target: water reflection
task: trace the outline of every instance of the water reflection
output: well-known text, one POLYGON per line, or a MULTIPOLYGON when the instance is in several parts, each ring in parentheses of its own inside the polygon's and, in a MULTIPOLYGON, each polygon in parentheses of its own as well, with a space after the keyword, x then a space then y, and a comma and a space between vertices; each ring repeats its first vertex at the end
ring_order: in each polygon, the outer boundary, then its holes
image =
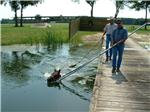
POLYGON ((9 84, 14 87, 15 86, 17 87, 26 85, 29 83, 27 83, 31 78, 30 74, 27 72, 31 70, 33 65, 38 64, 41 60, 41 56, 39 54, 35 54, 30 52, 26 50, 24 52, 20 51, 8 51, 2 50, 1 53, 2 74, 2 79, 4 80, 1 80, 5 83, 9 84), (15 84, 12 84, 13 83, 15 84))
MULTIPOLYGON (((70 102, 72 97, 76 106, 80 106, 80 107, 84 105, 86 107, 82 107, 88 109, 89 105, 90 97, 93 87, 96 71, 97 62, 93 62, 90 64, 66 79, 62 83, 48 84, 44 78, 44 73, 49 72, 47 73, 52 73, 55 67, 55 66, 59 66, 64 74, 72 70, 68 65, 71 63, 76 62, 84 56, 90 49, 82 46, 81 46, 75 50, 71 50, 71 48, 67 45, 60 46, 55 49, 49 48, 43 46, 39 46, 39 48, 33 47, 25 49, 25 47, 20 53, 20 49, 20 45, 13 49, 19 49, 17 53, 16 50, 12 50, 12 47, 9 46, 6 50, 2 48, 1 56, 2 62, 2 88, 4 88, 4 91, 2 91, 3 98, 2 102, 2 106, 4 110, 9 110, 13 109, 16 110, 19 108, 25 111, 27 108, 34 109, 28 104, 35 105, 32 107, 36 107, 41 109, 47 107, 47 110, 51 110, 48 105, 57 105, 56 101, 60 100, 55 98, 60 97, 63 99, 60 94, 68 94, 63 98, 67 101, 62 105, 66 107, 74 105, 75 104, 65 104, 65 103, 70 102), (47 100, 47 98, 54 99, 52 100, 47 100), (17 87, 14 89, 10 88, 12 87, 17 87), (37 103, 37 100, 42 101, 37 103)), ((84 59, 86 60, 76 66, 77 67, 89 59, 87 58, 84 59)), ((61 110, 62 106, 60 106, 59 110, 61 110)), ((76 109, 76 107, 73 108, 76 109)))
POLYGON ((68 91, 79 97, 80 99, 85 100, 90 102, 90 99, 85 97, 85 96, 81 94, 81 90, 79 93, 77 90, 70 87, 61 82, 57 83, 58 82, 53 83, 47 82, 47 86, 50 87, 56 87, 60 90, 62 88, 63 88, 68 91))
POLYGON ((70 79, 69 83, 62 81, 58 83, 59 82, 54 82, 52 83, 47 81, 47 86, 51 88, 52 87, 58 88, 60 90, 62 88, 63 88, 68 91, 79 97, 80 99, 85 100, 90 102, 90 98, 88 97, 86 97, 85 93, 90 93, 92 92, 95 79, 95 76, 97 75, 89 75, 87 76, 74 76, 74 78, 72 79, 70 79))
POLYGON ((59 89, 61 89, 60 83, 61 85, 60 81, 59 83, 57 82, 52 83, 48 81, 47 82, 47 86, 50 87, 55 87, 59 89))
POLYGON ((71 80, 71 82, 73 85, 73 86, 81 88, 83 88, 83 91, 87 93, 91 93, 92 92, 95 79, 95 75, 88 75, 90 76, 78 77, 74 78, 76 79, 71 80))
POLYGON ((21 85, 25 83, 30 80, 30 76, 28 74, 27 76, 26 70, 27 72, 30 68, 25 60, 21 60, 23 59, 19 57, 16 52, 12 52, 12 53, 9 58, 9 54, 2 53, 1 55, 2 55, 2 66, 1 64, 2 70, 2 78, 7 81, 10 82, 14 82, 18 85, 21 85), (6 58, 5 61, 3 58, 6 58), (5 57, 6 56, 8 57, 5 57))
POLYGON ((90 99, 85 97, 85 96, 80 93, 82 92, 79 92, 76 90, 65 85, 66 84, 61 83, 61 84, 63 87, 63 88, 72 93, 80 98, 80 99, 85 100, 89 102, 90 102, 90 99))

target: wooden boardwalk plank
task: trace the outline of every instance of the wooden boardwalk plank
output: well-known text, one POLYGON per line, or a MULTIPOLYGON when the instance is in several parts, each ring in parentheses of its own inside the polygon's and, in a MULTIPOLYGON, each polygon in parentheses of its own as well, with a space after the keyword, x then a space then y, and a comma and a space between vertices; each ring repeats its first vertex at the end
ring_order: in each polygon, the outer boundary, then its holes
POLYGON ((145 51, 144 49, 140 47, 131 40, 133 39, 128 39, 127 44, 130 48, 126 49, 124 54, 122 67, 121 69, 121 73, 113 74, 111 72, 111 62, 99 65, 99 67, 101 71, 97 75, 95 81, 92 98, 91 99, 90 108, 90 112, 150 112, 150 52, 145 51), (132 47, 131 51, 130 47, 132 47), (135 49, 138 48, 138 50, 135 49))

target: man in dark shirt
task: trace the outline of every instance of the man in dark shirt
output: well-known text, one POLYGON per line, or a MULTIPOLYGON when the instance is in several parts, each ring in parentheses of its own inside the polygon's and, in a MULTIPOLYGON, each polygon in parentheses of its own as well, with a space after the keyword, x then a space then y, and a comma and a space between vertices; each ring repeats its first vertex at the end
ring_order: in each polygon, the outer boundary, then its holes
POLYGON ((118 72, 120 71, 121 61, 122 63, 122 58, 124 50, 125 44, 124 44, 127 38, 128 38, 128 34, 127 30, 123 28, 123 24, 121 20, 117 20, 117 26, 118 26, 116 30, 115 29, 112 35, 112 44, 114 44, 120 41, 122 41, 114 47, 113 47, 112 51, 113 49, 113 57, 112 64, 113 70, 112 68, 112 73, 118 72))

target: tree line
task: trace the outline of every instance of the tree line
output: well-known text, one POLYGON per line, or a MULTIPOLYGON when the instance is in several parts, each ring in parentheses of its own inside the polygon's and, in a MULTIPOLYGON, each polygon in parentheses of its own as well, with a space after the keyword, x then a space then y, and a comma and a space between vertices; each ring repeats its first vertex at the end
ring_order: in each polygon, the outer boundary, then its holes
MULTIPOLYGON (((122 10, 124 7, 125 6, 126 6, 131 9, 135 9, 137 11, 144 9, 145 11, 145 23, 146 23, 148 19, 147 20, 148 10, 150 13, 150 1, 148 0, 135 0, 137 1, 131 0, 111 0, 115 3, 116 9, 115 13, 114 18, 118 18, 117 17, 121 8, 122 10)), ((85 0, 91 7, 91 17, 93 17, 93 12, 94 4, 95 4, 97 0, 85 0)), ((78 4, 80 0, 73 0, 71 1, 78 2, 78 4)), ((145 29, 147 29, 147 28, 145 25, 145 29)))
POLYGON ((20 27, 24 26, 23 25, 23 11, 26 7, 30 5, 30 6, 34 6, 38 4, 38 3, 42 3, 42 0, 32 0, 28 1, 16 0, 2 0, 1 2, 0 0, 0 4, 5 4, 3 5, 9 4, 11 8, 12 12, 13 10, 15 14, 14 17, 15 23, 15 27, 18 27, 19 26, 18 23, 18 19, 17 12, 19 9, 21 13, 19 14, 21 14, 20 17, 20 27))

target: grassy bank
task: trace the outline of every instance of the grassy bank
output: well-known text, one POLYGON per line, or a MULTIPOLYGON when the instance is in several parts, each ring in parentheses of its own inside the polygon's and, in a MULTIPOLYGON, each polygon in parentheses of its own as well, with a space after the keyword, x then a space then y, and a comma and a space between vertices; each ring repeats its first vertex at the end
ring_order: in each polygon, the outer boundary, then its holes
MULTIPOLYGON (((144 29, 145 27, 142 28, 137 31, 136 33, 141 34, 150 34, 150 24, 148 27, 147 25, 147 30, 144 29)), ((139 27, 141 26, 139 25, 125 25, 125 28, 130 32, 131 32, 138 28, 139 27)))
MULTIPOLYGON (((140 29, 130 37, 138 44, 144 48, 148 49, 150 46, 150 26, 147 26, 147 30, 145 30, 145 27, 144 27, 140 29)), ((126 29, 130 32, 134 31, 135 29, 139 27, 139 25, 125 25, 126 29)))
MULTIPOLYGON (((35 26, 32 24, 25 24, 24 27, 15 27, 11 24, 1 25, 1 44, 3 45, 20 44, 31 44, 42 43, 47 45, 54 44, 60 44, 64 43, 69 42, 69 36, 68 38, 69 28, 69 24, 67 23, 51 23, 51 27, 47 27, 43 28, 44 27, 35 26)), ((81 36, 82 37, 85 35, 89 35, 97 33, 98 32, 83 31, 79 31, 73 36, 75 37, 72 37, 70 42, 74 44, 78 44, 78 43, 82 42, 81 36)), ((125 25, 126 29, 130 32, 131 32, 136 29, 140 25, 125 25)), ((150 26, 147 26, 148 30, 144 30, 144 28, 143 28, 136 32, 138 33, 141 34, 149 34, 150 30, 150 26)))
POLYGON ((19 44, 28 44, 41 43, 45 43, 51 41, 56 43, 61 41, 62 42, 68 42, 68 24, 59 24, 55 23, 57 24, 51 24, 51 27, 47 27, 45 28, 33 26, 32 24, 27 24, 23 26, 25 27, 14 27, 14 26, 9 24, 5 25, 1 25, 1 34, 2 38, 1 39, 1 43, 2 45, 19 44))
MULTIPOLYGON (((56 43, 60 44, 69 42, 69 35, 68 37, 69 31, 69 24, 67 23, 54 23, 50 25, 52 26, 51 27, 47 27, 43 28, 44 27, 35 26, 32 24, 25 24, 24 27, 15 27, 12 25, 11 24, 1 25, 1 31, 2 35, 1 42, 2 45, 21 44, 31 44, 42 43, 47 45, 58 44, 56 43)), ((70 42, 74 44, 82 42, 81 37, 84 35, 88 35, 96 33, 97 32, 94 32, 80 31, 76 33, 75 36, 70 39, 70 42)))

